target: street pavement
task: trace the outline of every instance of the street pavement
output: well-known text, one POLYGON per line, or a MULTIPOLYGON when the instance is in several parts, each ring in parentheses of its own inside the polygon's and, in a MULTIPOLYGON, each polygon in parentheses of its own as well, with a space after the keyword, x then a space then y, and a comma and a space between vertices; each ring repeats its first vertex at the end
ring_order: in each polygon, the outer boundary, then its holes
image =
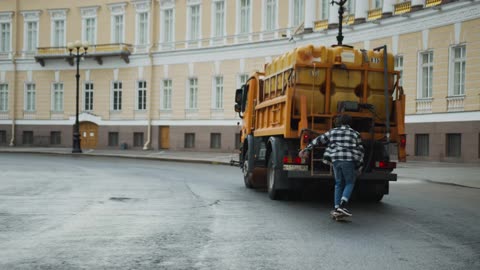
MULTIPOLYGON (((209 152, 187 151, 155 150, 135 150, 129 149, 125 150, 109 149, 84 149, 82 154, 75 154, 71 153, 71 148, 30 147, 29 147, 0 147, 0 153, 36 153, 58 155, 106 156, 111 157, 131 158, 157 160, 214 164, 231 165, 238 161, 238 152, 234 151, 230 152, 209 152)), ((472 163, 427 162, 425 161, 408 161, 405 163, 397 163, 397 168, 394 172, 398 174, 398 181, 418 180, 438 183, 443 184, 463 186, 480 189, 480 165, 472 163)))

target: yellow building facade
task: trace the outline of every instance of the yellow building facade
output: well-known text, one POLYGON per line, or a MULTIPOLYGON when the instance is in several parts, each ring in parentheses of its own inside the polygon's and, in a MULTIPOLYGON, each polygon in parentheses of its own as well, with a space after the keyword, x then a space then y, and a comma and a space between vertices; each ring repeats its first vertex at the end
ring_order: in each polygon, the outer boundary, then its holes
MULTIPOLYGON (((239 147, 239 118, 233 111, 235 89, 241 85, 252 71, 263 70, 264 64, 296 47, 308 44, 335 45, 338 31, 338 6, 331 6, 327 0, 16 0, 0 0, 0 145, 66 147, 72 146, 72 134, 76 113, 76 67, 67 47, 69 42, 88 41, 88 48, 79 65, 79 117, 82 148, 124 148, 217 151, 230 151, 239 147)), ((480 45, 480 1, 413 0, 409 1, 386 0, 350 1, 346 3, 345 19, 342 23, 345 38, 343 42, 361 49, 370 49, 387 44, 388 51, 396 55, 395 68, 402 71, 402 84, 407 96, 407 151, 410 159, 480 162, 480 45)))

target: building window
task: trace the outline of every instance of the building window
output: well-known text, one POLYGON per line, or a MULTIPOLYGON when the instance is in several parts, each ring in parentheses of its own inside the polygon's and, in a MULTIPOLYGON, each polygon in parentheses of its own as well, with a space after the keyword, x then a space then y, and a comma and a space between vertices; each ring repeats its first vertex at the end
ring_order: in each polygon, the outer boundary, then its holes
POLYGON ((137 110, 146 110, 147 102, 147 82, 145 81, 138 81, 137 96, 137 110))
POLYGON ((52 46, 55 47, 60 47, 65 46, 65 20, 54 20, 52 24, 53 26, 53 37, 52 46))
POLYGON ((214 99, 214 109, 223 109, 223 78, 222 76, 218 76, 213 80, 215 80, 214 99))
POLYGON ((221 0, 223 1, 217 1, 213 2, 214 16, 212 21, 213 25, 213 31, 214 37, 221 37, 225 35, 225 1, 221 0))
POLYGON ((61 143, 61 132, 59 131, 52 131, 50 134, 50 144, 53 145, 60 145, 61 143))
POLYGON ((466 48, 465 44, 460 46, 456 46, 451 49, 451 53, 450 60, 451 58, 449 77, 450 84, 450 88, 449 95, 454 96, 465 95, 465 77, 466 71, 465 73, 466 61, 466 48))
POLYGON ((277 19, 277 0, 267 0, 266 5, 266 13, 265 30, 268 31, 272 31, 276 29, 277 19))
POLYGON ((185 133, 184 138, 184 148, 195 148, 195 133, 185 133))
POLYGON ((294 0, 293 5, 293 22, 292 26, 297 26, 304 22, 305 8, 305 0, 294 0))
POLYGON ((235 136, 235 149, 240 149, 241 145, 241 135, 240 133, 236 133, 235 136))
POLYGON ((2 22, 4 23, 0 23, 0 52, 10 52, 10 35, 11 31, 10 30, 11 24, 7 22, 2 22))
POLYGON ((167 80, 163 80, 163 91, 162 98, 163 96, 162 103, 162 109, 166 110, 170 110, 171 108, 172 90, 172 80, 166 79, 167 80))
POLYGON ((347 0, 347 4, 346 5, 347 9, 346 13, 353 16, 355 13, 355 0, 347 0))
POLYGON ((456 133, 452 133, 450 134, 446 134, 446 156, 449 157, 460 157, 461 155, 461 134, 456 133))
POLYGON ((28 52, 32 52, 36 50, 37 46, 38 38, 38 22, 34 21, 29 21, 25 23, 26 30, 25 28, 26 33, 25 46, 24 50, 28 52))
POLYGON ((240 24, 239 30, 239 34, 246 34, 250 32, 251 20, 251 1, 249 0, 240 0, 240 19, 239 26, 240 24))
POLYGON ((329 14, 329 6, 330 0, 321 0, 321 10, 320 12, 321 16, 321 20, 328 20, 329 14))
POLYGON ((169 43, 174 41, 174 10, 175 9, 171 8, 170 9, 166 9, 162 11, 163 15, 162 36, 162 41, 166 43, 169 43))
POLYGON ((52 89, 53 87, 52 98, 52 111, 57 112, 62 112, 64 109, 63 103, 64 99, 64 87, 63 83, 54 83, 52 89))
POLYGON ((94 84, 91 82, 87 82, 84 86, 84 110, 87 111, 92 111, 93 109, 93 100, 94 84))
POLYGON ((25 145, 32 145, 34 141, 33 131, 23 131, 22 142, 25 145))
POLYGON ((6 131, 4 130, 0 130, 0 144, 6 144, 7 140, 7 138, 6 131))
POLYGON ((403 86, 403 56, 397 55, 395 58, 395 64, 394 62, 395 68, 395 70, 400 72, 399 86, 403 86))
POLYGON ((31 112, 36 110, 36 101, 35 103, 36 97, 36 93, 35 89, 36 87, 34 83, 27 83, 25 86, 25 110, 31 112))
POLYGON ((133 141, 133 146, 136 147, 142 147, 144 143, 144 133, 142 132, 134 132, 133 141))
POLYGON ((415 156, 429 156, 429 134, 415 134, 415 156))
POLYGON ((189 6, 189 14, 190 12, 188 27, 188 35, 187 39, 190 40, 196 40, 200 39, 200 5, 191 5, 193 6, 189 6))
POLYGON ((84 35, 83 39, 87 41, 91 44, 96 44, 96 18, 88 18, 84 19, 85 30, 84 31, 84 35))
POLYGON ((114 111, 118 111, 122 110, 122 82, 113 82, 113 86, 112 105, 112 110, 114 111))
POLYGON ((197 100, 198 102, 198 79, 196 78, 190 78, 189 81, 188 103, 188 109, 197 109, 198 107, 197 100))
POLYGON ((115 43, 123 43, 124 41, 124 15, 122 14, 119 14, 112 16, 112 42, 115 43))
POLYGON ((138 27, 137 44, 140 45, 145 45, 149 43, 148 28, 148 12, 137 13, 138 27))
POLYGON ((420 91, 418 94, 418 98, 431 98, 432 96, 433 73, 433 51, 430 51, 426 52, 420 53, 420 69, 419 67, 420 74, 419 79, 420 77, 420 85, 419 89, 420 91))
POLYGON ((237 88, 239 88, 246 83, 249 77, 249 75, 247 74, 240 74, 238 79, 238 83, 237 88))
POLYGON ((374 7, 372 8, 377 9, 382 8, 383 4, 383 0, 374 0, 373 5, 374 3, 374 7))
POLYGON ((221 133, 211 133, 210 136, 210 148, 213 149, 220 149, 221 147, 221 133))
POLYGON ((8 111, 9 92, 8 91, 8 84, 3 83, 1 84, 0 85, 0 111, 4 111, 2 112, 8 111))
POLYGON ((119 144, 119 133, 117 132, 109 132, 108 135, 108 146, 118 146, 119 144))

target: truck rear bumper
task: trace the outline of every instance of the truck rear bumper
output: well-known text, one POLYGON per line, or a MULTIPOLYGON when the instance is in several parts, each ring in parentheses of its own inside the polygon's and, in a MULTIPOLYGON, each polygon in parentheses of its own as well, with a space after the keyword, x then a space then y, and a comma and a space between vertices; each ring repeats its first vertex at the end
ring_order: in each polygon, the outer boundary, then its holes
MULTIPOLYGON (((357 177, 357 181, 397 181, 397 174, 386 172, 371 172, 369 173, 363 173, 357 177)), ((303 171, 288 171, 288 179, 300 179, 323 180, 334 180, 333 174, 319 174, 311 175, 310 171, 305 172, 303 171)))

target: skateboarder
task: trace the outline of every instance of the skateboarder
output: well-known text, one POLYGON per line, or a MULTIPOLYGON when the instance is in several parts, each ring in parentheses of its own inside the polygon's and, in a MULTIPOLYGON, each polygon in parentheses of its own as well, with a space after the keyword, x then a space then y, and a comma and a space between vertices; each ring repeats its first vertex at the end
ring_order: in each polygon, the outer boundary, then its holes
POLYGON ((363 163, 364 150, 361 142, 361 138, 359 133, 350 127, 352 119, 350 115, 346 114, 342 114, 337 117, 335 121, 336 127, 317 137, 304 149, 299 152, 299 157, 306 158, 310 156, 309 153, 314 146, 321 144, 328 144, 324 154, 323 159, 324 163, 332 164, 335 178, 335 186, 334 211, 349 216, 353 215, 346 207, 351 195, 355 184, 356 176, 356 170, 360 170, 363 163))

